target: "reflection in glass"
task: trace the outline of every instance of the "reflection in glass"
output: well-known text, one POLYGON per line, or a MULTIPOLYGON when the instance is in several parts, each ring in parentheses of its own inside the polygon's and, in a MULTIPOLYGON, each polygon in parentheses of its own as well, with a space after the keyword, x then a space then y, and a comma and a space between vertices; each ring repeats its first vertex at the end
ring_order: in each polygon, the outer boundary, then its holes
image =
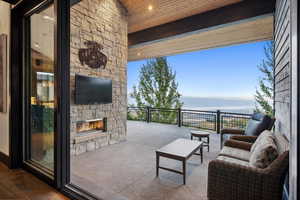
POLYGON ((30 18, 30 29, 31 57, 30 59, 31 63, 31 89, 30 93, 31 115, 31 143, 30 147, 31 151, 31 159, 49 169, 53 170, 54 154, 53 155, 54 135, 54 80, 54 17, 53 19, 54 13, 53 5, 40 12, 33 14, 30 18))

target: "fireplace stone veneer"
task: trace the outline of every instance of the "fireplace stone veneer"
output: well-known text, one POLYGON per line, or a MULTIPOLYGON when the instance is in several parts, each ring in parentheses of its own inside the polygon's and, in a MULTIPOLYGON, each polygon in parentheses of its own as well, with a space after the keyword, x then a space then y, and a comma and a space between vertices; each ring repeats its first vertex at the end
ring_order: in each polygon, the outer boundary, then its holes
POLYGON ((70 106, 70 147, 72 157, 86 152, 94 151, 107 145, 119 143, 126 140, 127 106, 127 52, 128 48, 127 35, 127 11, 118 0, 83 0, 72 6, 70 10, 70 93, 71 97, 70 106), (92 77, 108 79, 112 80, 112 103, 106 104, 80 105, 75 104, 74 99, 75 95, 75 74, 78 74, 92 77), (101 68, 95 69, 91 68, 85 64, 81 64, 78 55, 80 49, 87 48, 85 44, 88 41, 92 41, 104 46, 101 52, 107 56, 107 63, 105 69, 101 68), (106 131, 98 130, 92 130, 84 132, 78 132, 78 122, 85 122, 92 119, 101 119, 106 117, 106 131))

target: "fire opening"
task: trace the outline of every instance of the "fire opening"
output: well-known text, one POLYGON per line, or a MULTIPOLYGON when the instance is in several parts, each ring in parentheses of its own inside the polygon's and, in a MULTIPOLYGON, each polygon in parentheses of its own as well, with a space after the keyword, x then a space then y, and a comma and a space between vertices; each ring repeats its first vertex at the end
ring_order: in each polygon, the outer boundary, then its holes
POLYGON ((107 120, 106 118, 101 118, 103 119, 95 119, 83 121, 78 121, 76 124, 76 129, 77 133, 83 133, 99 131, 105 132, 106 130, 107 124, 106 126, 107 120))

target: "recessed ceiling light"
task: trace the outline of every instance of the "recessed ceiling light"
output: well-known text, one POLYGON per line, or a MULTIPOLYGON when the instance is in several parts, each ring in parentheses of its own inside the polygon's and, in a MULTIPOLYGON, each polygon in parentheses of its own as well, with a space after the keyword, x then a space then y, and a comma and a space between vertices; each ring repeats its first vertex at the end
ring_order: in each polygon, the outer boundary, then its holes
POLYGON ((54 74, 53 73, 43 72, 37 72, 37 74, 43 75, 54 76, 54 74))
POLYGON ((35 41, 34 45, 37 49, 38 48, 41 46, 36 42, 35 41))
POLYGON ((138 51, 137 56, 140 56, 142 54, 139 52, 138 51))
POLYGON ((45 15, 44 14, 43 19, 47 20, 54 21, 54 18, 47 15, 45 15))
POLYGON ((149 5, 148 8, 149 11, 152 11, 153 10, 153 6, 151 5, 149 5))

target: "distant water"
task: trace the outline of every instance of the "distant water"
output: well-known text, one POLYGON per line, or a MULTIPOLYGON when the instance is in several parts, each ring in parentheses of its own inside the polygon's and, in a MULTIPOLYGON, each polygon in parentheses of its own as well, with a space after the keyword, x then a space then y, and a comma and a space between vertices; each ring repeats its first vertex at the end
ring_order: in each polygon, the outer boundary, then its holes
POLYGON ((184 103, 183 108, 189 109, 206 110, 212 111, 219 110, 227 112, 252 113, 255 107, 255 103, 254 100, 249 99, 237 98, 232 98, 202 97, 181 97, 181 101, 184 103))
MULTIPOLYGON (((250 99, 239 98, 235 98, 207 97, 181 97, 181 101, 184 103, 183 108, 186 109, 206 110, 210 111, 214 111, 219 110, 227 112, 249 113, 253 113, 254 107, 255 109, 255 104, 254 100, 250 99)), ((129 97, 128 98, 128 103, 133 105, 134 101, 134 100, 129 97)))

